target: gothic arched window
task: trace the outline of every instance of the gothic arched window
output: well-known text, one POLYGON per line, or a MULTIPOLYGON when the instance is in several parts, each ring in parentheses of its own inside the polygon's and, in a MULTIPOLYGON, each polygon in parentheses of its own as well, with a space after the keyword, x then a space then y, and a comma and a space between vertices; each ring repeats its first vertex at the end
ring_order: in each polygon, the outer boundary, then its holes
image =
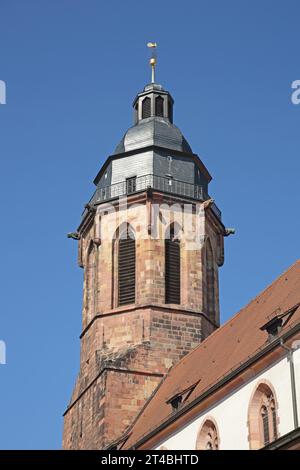
POLYGON ((210 316, 215 316, 216 312, 215 305, 215 281, 214 262, 212 246, 210 240, 208 239, 206 244, 205 255, 206 282, 206 313, 210 316))
POLYGON ((277 414, 277 409, 274 390, 273 391, 269 385, 263 382, 257 386, 250 402, 249 411, 249 418, 248 422, 249 430, 249 440, 251 449, 258 449, 277 439, 278 435, 277 414))
POLYGON ((274 399, 273 394, 271 390, 263 395, 262 399, 263 403, 260 410, 261 424, 260 422, 261 436, 263 445, 266 445, 276 439, 277 439, 277 419, 275 403, 274 399))
POLYGON ((213 419, 210 418, 205 421, 200 430, 197 437, 196 450, 219 450, 219 438, 216 424, 213 419))
POLYGON ((172 224, 170 228, 170 232, 167 236, 165 242, 165 302, 167 303, 180 304, 180 278, 181 280, 180 272, 181 268, 180 257, 180 242, 174 228, 174 224, 172 224))
POLYGON ((142 119, 148 118, 151 117, 151 99, 149 97, 145 97, 142 103, 142 119))
POLYGON ((134 235, 131 229, 127 226, 126 230, 121 233, 118 243, 118 302, 119 306, 135 303, 136 265, 136 252, 134 235))
POLYGON ((159 117, 163 117, 164 115, 164 100, 161 96, 157 96, 155 100, 155 115, 159 117))

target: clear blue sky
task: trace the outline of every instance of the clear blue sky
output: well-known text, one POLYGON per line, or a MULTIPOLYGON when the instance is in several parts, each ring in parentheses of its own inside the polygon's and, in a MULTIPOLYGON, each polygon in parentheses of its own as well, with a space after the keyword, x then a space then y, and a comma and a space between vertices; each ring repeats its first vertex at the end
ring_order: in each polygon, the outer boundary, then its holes
POLYGON ((291 104, 291 82, 300 78, 299 55, 300 31, 299 27, 300 1, 244 0, 145 1, 47 0, 0 0, 0 79, 7 83, 7 105, 0 106, 1 206, 1 303, 0 336, 7 343, 7 366, 0 366, 0 448, 57 448, 61 446, 62 414, 68 402, 79 364, 79 337, 81 326, 82 271, 76 264, 76 242, 66 239, 66 233, 77 228, 83 206, 93 191, 92 179, 132 121, 131 103, 135 95, 149 80, 147 41, 154 40, 159 43, 158 81, 171 91, 175 99, 175 122, 212 173, 211 193, 223 212, 225 224, 236 228, 236 235, 226 240, 226 258, 220 276, 222 319, 226 320, 299 257, 299 143, 300 107, 291 104))

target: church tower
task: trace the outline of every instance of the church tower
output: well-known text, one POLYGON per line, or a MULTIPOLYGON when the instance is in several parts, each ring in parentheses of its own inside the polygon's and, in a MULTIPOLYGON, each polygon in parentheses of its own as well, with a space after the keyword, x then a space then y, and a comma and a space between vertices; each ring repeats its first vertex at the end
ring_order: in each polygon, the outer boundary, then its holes
POLYGON ((83 311, 81 342, 80 370, 69 405, 64 415, 63 448, 68 449, 103 449, 116 442, 132 422, 169 369, 219 326, 219 297, 218 268, 224 261, 224 237, 228 234, 221 220, 221 213, 209 195, 208 187, 211 177, 205 165, 193 151, 181 132, 173 123, 173 99, 170 93, 153 80, 133 101, 134 124, 124 135, 113 154, 109 156, 94 180, 97 189, 85 208, 78 230, 69 236, 78 240, 78 263, 84 270, 83 311))

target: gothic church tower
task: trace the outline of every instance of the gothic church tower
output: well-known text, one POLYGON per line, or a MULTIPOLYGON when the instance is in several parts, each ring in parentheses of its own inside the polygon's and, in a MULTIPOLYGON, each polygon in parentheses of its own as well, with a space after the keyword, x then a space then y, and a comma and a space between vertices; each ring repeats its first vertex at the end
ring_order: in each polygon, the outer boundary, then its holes
POLYGON ((224 262, 223 240, 226 233, 219 210, 210 198, 208 188, 211 177, 206 167, 193 151, 180 131, 173 123, 173 98, 160 84, 150 83, 134 100, 134 125, 125 134, 112 155, 108 157, 95 179, 96 191, 86 207, 77 232, 71 235, 78 240, 78 263, 84 270, 83 315, 81 338, 80 370, 69 405, 64 415, 63 448, 68 449, 104 449, 119 438, 130 424, 170 368, 219 326, 219 302, 218 269, 224 262), (200 226, 200 242, 190 241, 190 233, 200 226))

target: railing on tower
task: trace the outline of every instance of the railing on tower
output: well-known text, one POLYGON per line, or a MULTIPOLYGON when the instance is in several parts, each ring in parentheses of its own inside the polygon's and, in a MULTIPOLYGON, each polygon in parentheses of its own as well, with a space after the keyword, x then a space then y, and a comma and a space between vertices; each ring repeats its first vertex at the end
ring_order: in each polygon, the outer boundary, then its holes
MULTIPOLYGON (((90 204, 97 204, 124 196, 144 191, 149 188, 167 193, 173 194, 201 201, 209 199, 209 196, 202 186, 189 183, 174 179, 171 177, 164 177, 151 174, 138 177, 128 178, 125 181, 117 183, 101 188, 97 188, 89 203, 90 204)), ((216 216, 221 220, 222 214, 214 202, 211 207, 216 216)))

